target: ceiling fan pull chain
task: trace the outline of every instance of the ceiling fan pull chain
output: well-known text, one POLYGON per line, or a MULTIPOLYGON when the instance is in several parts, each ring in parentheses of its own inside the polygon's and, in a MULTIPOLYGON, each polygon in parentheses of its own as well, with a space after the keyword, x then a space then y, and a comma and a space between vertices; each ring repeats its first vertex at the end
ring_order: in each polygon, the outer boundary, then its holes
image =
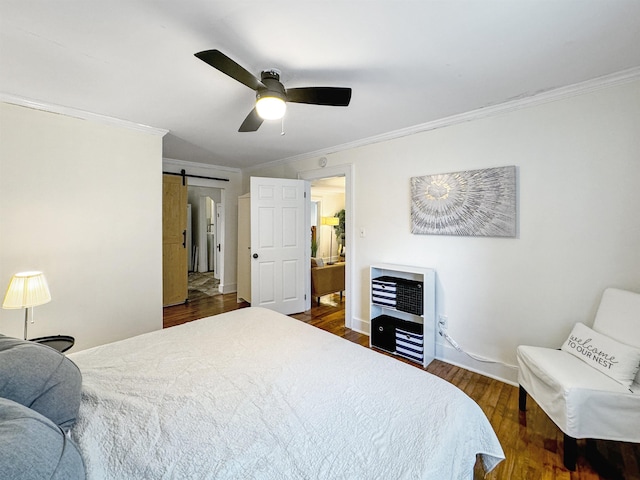
POLYGON ((284 126, 284 117, 282 117, 281 122, 281 131, 280 135, 283 136, 285 135, 284 126))

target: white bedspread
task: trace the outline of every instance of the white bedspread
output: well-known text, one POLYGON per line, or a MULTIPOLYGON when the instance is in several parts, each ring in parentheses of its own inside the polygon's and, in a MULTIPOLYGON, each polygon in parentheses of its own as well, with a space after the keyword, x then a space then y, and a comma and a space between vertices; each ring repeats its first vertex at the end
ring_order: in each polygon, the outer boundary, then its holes
POLYGON ((486 469, 491 470, 505 455, 489 423, 479 406, 454 386, 426 372, 277 313, 259 308, 247 308, 71 354, 83 374, 83 397, 73 437, 84 456, 88 479, 310 479, 472 479, 476 455, 481 453, 486 469))

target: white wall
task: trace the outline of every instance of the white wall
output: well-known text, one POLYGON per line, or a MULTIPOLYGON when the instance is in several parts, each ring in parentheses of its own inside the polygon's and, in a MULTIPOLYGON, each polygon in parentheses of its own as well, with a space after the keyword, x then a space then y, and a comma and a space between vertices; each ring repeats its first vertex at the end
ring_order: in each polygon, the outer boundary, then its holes
MULTIPOLYGON (((366 228, 366 238, 346 239, 357 244, 354 262, 354 323, 368 320, 368 267, 373 261, 433 267, 437 270, 437 312, 449 317, 449 333, 467 351, 499 362, 496 366, 476 362, 440 343, 438 357, 514 382, 515 348, 521 343, 559 347, 576 321, 592 322, 603 288, 611 286, 640 291, 640 81, 636 81, 522 109, 327 155, 330 166, 349 162, 354 165, 355 189, 354 228, 366 228), (518 166, 519 236, 514 239, 416 235, 410 233, 410 177, 508 165, 518 166)), ((247 174, 295 178, 298 172, 317 169, 317 158, 253 169, 247 174)))
MULTIPOLYGON (((0 289, 3 296, 13 273, 34 269, 43 270, 48 280, 52 297, 52 302, 35 308, 35 324, 29 326, 29 337, 63 334, 73 335, 77 341, 73 351, 162 328, 162 179, 161 175, 162 137, 158 135, 0 102, 0 289)), ((0 333, 21 338, 24 314, 23 310, 0 310, 0 333)))
POLYGON ((214 180, 195 178, 188 178, 188 185, 219 188, 224 191, 221 197, 225 214, 225 226, 223 250, 224 260, 224 269, 220 283, 220 287, 223 293, 235 292, 237 288, 237 246, 238 196, 242 194, 242 172, 238 169, 200 164, 181 159, 172 159, 164 158, 163 163, 163 171, 176 173, 184 169, 187 174, 228 179, 229 181, 214 180))

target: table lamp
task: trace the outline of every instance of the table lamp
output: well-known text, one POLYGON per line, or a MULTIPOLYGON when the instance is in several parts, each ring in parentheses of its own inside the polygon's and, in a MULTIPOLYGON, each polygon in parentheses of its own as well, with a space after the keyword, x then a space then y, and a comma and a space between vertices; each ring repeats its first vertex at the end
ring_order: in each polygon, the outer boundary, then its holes
MULTIPOLYGON (((44 304, 50 301, 51 297, 46 279, 42 272, 34 271, 17 273, 12 277, 3 302, 2 308, 7 309, 16 309, 25 308, 24 339, 27 340, 27 327, 29 310, 35 306, 44 304)), ((33 310, 31 315, 33 324, 33 310)))

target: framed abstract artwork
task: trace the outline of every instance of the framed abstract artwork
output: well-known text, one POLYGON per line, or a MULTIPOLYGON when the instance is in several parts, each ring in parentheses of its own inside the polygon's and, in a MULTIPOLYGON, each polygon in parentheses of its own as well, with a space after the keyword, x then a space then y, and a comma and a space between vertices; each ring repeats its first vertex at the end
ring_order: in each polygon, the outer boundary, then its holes
POLYGON ((471 236, 516 237, 516 166, 501 167, 416 177, 411 177, 411 231, 415 234, 426 234, 471 236))

